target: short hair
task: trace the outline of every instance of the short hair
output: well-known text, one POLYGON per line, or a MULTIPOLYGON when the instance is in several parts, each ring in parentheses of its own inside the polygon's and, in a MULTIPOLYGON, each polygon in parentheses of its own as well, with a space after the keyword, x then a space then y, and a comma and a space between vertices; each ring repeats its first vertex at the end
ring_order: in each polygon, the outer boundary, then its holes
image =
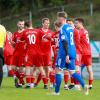
POLYGON ((49 18, 43 18, 42 21, 43 24, 46 20, 49 20, 49 18))
POLYGON ((54 23, 54 26, 56 26, 60 28, 62 24, 56 20, 54 23))
POLYGON ((74 22, 74 19, 72 18, 68 18, 65 20, 74 22))
POLYGON ((31 22, 28 20, 26 21, 25 22, 24 26, 26 27, 30 27, 31 26, 31 22))
POLYGON ((66 19, 68 15, 67 14, 67 13, 63 11, 61 12, 57 12, 57 17, 62 17, 66 19))
POLYGON ((84 23, 84 19, 82 18, 76 18, 75 21, 78 21, 82 23, 83 25, 84 23))
POLYGON ((23 19, 19 19, 18 22, 21 21, 25 21, 23 19))

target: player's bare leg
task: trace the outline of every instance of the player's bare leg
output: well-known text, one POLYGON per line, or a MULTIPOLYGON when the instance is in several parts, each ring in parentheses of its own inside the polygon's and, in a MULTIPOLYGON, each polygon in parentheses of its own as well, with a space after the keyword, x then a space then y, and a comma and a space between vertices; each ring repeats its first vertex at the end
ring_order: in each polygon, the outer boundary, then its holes
POLYGON ((39 67, 39 70, 42 76, 43 82, 45 87, 46 86, 47 86, 48 81, 46 77, 46 74, 43 67, 39 67))
POLYGON ((92 66, 90 64, 88 67, 87 65, 87 69, 89 76, 89 89, 92 89, 93 77, 93 73, 92 66))

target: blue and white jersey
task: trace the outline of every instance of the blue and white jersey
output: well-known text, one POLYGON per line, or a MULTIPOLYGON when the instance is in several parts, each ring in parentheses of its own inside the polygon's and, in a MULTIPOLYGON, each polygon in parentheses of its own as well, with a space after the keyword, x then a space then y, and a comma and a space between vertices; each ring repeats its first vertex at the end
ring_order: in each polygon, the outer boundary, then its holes
POLYGON ((66 55, 64 47, 62 41, 64 41, 62 40, 67 41, 68 45, 68 53, 69 57, 75 59, 76 57, 76 51, 74 41, 74 30, 72 26, 68 24, 64 24, 61 28, 61 30, 59 36, 59 47, 58 56, 60 57, 61 56, 65 56, 66 55))

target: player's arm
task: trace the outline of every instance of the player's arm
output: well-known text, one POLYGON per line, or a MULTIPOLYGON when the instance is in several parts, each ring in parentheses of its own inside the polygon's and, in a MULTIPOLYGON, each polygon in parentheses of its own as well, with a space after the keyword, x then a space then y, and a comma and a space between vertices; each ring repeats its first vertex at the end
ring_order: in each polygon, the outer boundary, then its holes
POLYGON ((68 53, 68 45, 67 41, 63 40, 62 43, 67 57, 68 53))
POLYGON ((66 55, 66 63, 70 63, 68 52, 68 45, 67 38, 63 29, 61 29, 61 38, 62 42, 66 55))

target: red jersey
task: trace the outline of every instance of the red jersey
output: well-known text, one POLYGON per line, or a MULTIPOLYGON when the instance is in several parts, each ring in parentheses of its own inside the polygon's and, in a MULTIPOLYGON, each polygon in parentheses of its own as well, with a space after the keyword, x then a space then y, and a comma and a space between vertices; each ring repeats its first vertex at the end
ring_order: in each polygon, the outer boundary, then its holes
MULTIPOLYGON (((51 51, 51 40, 45 39, 45 41, 42 40, 41 43, 41 47, 42 53, 50 53, 51 51)), ((41 28, 40 27, 39 31, 42 36, 42 39, 45 35, 50 34, 51 36, 52 37, 54 33, 49 29, 46 31, 45 31, 41 28)))
POLYGON ((18 31, 13 34, 13 38, 12 41, 15 42, 15 51, 19 51, 18 52, 20 51, 20 53, 23 53, 25 49, 25 42, 21 41, 21 40, 23 33, 24 32, 19 33, 18 31))
POLYGON ((37 29, 26 29, 24 32, 23 37, 22 35, 22 40, 25 40, 26 44, 26 50, 28 50, 34 52, 39 52, 40 54, 40 41, 42 40, 41 35, 38 31, 37 29))
POLYGON ((76 50, 76 52, 77 54, 81 54, 82 52, 82 48, 80 42, 80 36, 79 32, 75 27, 74 29, 74 39, 76 50))
POLYGON ((55 34, 53 36, 52 45, 56 45, 55 46, 58 50, 59 46, 59 32, 55 32, 55 34))
POLYGON ((6 40, 4 46, 4 56, 8 56, 13 55, 14 49, 11 44, 10 39, 9 41, 8 36, 6 36, 6 40))
POLYGON ((85 55, 91 55, 91 49, 89 39, 88 31, 85 29, 81 29, 79 30, 80 38, 80 42, 82 49, 82 54, 85 55))

